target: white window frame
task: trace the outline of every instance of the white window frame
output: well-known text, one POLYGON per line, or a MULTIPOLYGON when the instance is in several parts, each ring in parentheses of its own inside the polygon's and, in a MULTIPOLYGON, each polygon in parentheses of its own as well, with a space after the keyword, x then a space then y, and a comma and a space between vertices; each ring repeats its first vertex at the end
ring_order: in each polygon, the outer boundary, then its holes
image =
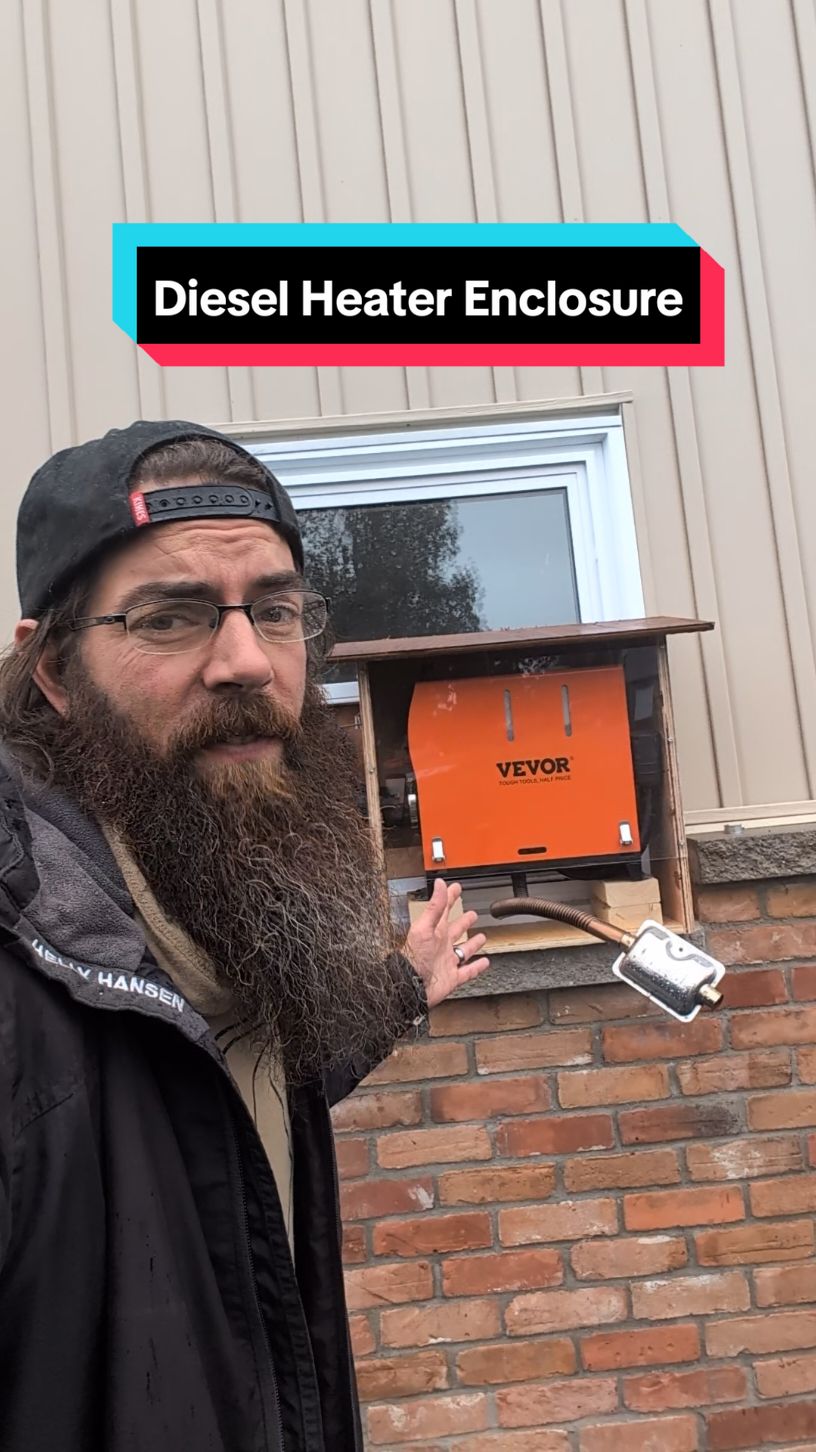
MULTIPOLYGON (((633 506, 621 414, 616 410, 586 418, 530 418, 371 432, 257 437, 241 441, 281 478, 297 509, 333 507, 531 491, 536 488, 566 488, 580 617, 584 623, 643 617, 644 604, 633 506)), ((334 700, 356 700, 356 685, 331 689, 334 700)))

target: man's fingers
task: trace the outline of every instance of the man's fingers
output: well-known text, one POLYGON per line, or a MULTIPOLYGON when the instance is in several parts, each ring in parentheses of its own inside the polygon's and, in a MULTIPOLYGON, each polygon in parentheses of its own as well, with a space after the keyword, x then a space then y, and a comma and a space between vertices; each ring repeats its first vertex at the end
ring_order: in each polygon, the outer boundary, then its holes
POLYGON ((441 878, 437 878, 434 883, 434 887, 426 908, 426 917, 431 930, 435 930, 447 913, 449 906, 449 891, 441 878))
POLYGON ((461 984, 472 980, 484 973, 490 966, 490 960, 485 955, 464 964, 458 974, 458 983, 461 984))
POLYGON ((453 920, 449 925, 453 940, 461 946, 463 938, 467 936, 478 919, 479 913, 472 910, 453 920))

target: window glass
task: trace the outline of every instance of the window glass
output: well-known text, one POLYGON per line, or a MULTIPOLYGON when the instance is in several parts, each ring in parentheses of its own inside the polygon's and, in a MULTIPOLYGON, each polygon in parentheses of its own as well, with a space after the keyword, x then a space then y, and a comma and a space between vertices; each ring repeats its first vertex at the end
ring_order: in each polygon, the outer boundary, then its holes
POLYGON ((302 510, 300 516, 310 584, 331 599, 333 628, 338 641, 444 634, 578 622, 580 615, 566 489, 551 488, 522 492, 302 510))

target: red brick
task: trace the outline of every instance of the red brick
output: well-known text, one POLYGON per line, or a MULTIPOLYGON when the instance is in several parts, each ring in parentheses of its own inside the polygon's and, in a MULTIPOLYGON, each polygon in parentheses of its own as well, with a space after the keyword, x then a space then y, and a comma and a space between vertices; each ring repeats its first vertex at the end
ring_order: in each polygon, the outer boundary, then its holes
POLYGON ((374 1254, 386 1256, 404 1256, 427 1255, 459 1250, 484 1248, 492 1245, 492 1229, 490 1216, 483 1212, 424 1216, 408 1220, 390 1220, 374 1227, 372 1238, 374 1254))
POLYGON ((616 1383, 613 1378, 581 1379, 572 1378, 568 1380, 526 1384, 498 1390, 495 1395, 499 1424, 504 1427, 536 1426, 549 1423, 577 1421, 587 1416, 616 1410, 618 1405, 616 1383))
POLYGON ((443 1291, 446 1296, 473 1296, 532 1290, 557 1285, 563 1282, 564 1272, 561 1256, 558 1252, 549 1250, 505 1251, 499 1254, 452 1257, 445 1261, 442 1269, 443 1291))
POLYGON ((432 1089, 430 1096, 431 1118, 437 1122, 481 1121, 507 1115, 532 1114, 550 1107, 551 1098, 547 1083, 540 1077, 518 1077, 507 1079, 497 1079, 486 1082, 451 1085, 432 1089))
POLYGON ((371 1354, 376 1348, 376 1343, 369 1318, 364 1315, 351 1315, 349 1318, 350 1336, 355 1359, 363 1358, 371 1354))
POLYGON ((419 1306, 383 1311, 381 1315, 381 1338, 384 1346, 394 1348, 431 1345, 443 1342, 464 1342, 486 1340, 497 1336, 500 1331, 500 1319, 498 1306, 495 1301, 484 1299, 472 1299, 433 1305, 429 1307, 419 1306))
POLYGON ((583 1237, 615 1234, 619 1227, 616 1201, 610 1198, 558 1202, 541 1206, 506 1209, 499 1212, 499 1237, 502 1245, 516 1245, 577 1239, 583 1237))
POLYGON ((623 1288, 605 1286, 570 1290, 545 1291, 518 1296, 508 1306, 505 1313, 506 1329, 511 1336, 542 1334, 624 1321, 628 1315, 626 1295, 623 1288))
POLYGON ((632 1285, 632 1306, 634 1319, 666 1321, 682 1316, 699 1316, 732 1311, 748 1310, 750 1303, 750 1293, 746 1277, 736 1270, 719 1273, 696 1275, 638 1282, 632 1285))
POLYGON ((399 1169, 428 1164, 443 1164, 460 1161, 486 1160, 491 1158, 491 1146, 486 1129, 470 1126, 466 1128, 448 1127, 399 1131, 380 1136, 377 1142, 377 1158, 380 1165, 387 1169, 399 1169))
POLYGON ((625 1369, 634 1366, 652 1366, 697 1360, 700 1354, 700 1339, 697 1327, 689 1324, 597 1333, 581 1338, 581 1356, 587 1372, 625 1369))
POLYGON ((789 1401, 745 1408, 711 1412, 707 1418, 708 1449, 714 1452, 753 1452, 759 1447, 801 1442, 804 1437, 816 1433, 816 1402, 793 1402, 789 1401))
POLYGON ((555 1182, 555 1167, 548 1165, 536 1166, 509 1166, 501 1169, 489 1168, 450 1172, 439 1176, 438 1183, 440 1202, 445 1205, 468 1204, 488 1204, 509 1201, 518 1202, 544 1199, 552 1193, 555 1182))
POLYGON ((397 1082, 412 1082, 423 1083, 430 1079, 459 1076, 468 1073, 467 1047, 459 1042, 446 1042, 432 1043, 399 1044, 393 1052, 363 1083, 367 1086, 397 1082))
POLYGON ((816 1089, 791 1090, 752 1096, 748 1099, 748 1121, 751 1128, 757 1130, 773 1130, 804 1127, 816 1124, 816 1089))
POLYGON ((589 1241, 578 1244, 571 1250, 571 1260, 575 1274, 580 1279, 628 1279, 639 1276, 652 1275, 675 1270, 685 1265, 689 1259, 685 1240, 681 1237, 663 1235, 649 1238, 627 1237, 618 1239, 589 1241))
POLYGON ((727 886, 699 887, 695 895, 696 912, 700 922, 714 923, 744 922, 761 917, 758 893, 754 890, 739 886, 727 886))
POLYGON ((573 1343, 566 1339, 509 1343, 505 1342, 466 1350, 457 1355, 456 1367, 458 1380, 465 1385, 498 1385, 514 1382, 537 1380, 552 1376, 567 1375, 576 1370, 576 1353, 573 1343))
POLYGON ((667 1185, 679 1182, 680 1173, 676 1152, 671 1149, 595 1156, 571 1160, 564 1166, 564 1184, 568 1191, 579 1192, 598 1189, 667 1185))
POLYGON ((767 889, 766 898, 767 915, 782 918, 799 917, 811 917, 816 915, 816 879, 812 878, 771 886, 767 889))
POLYGON ((407 1126, 419 1123, 422 1117, 422 1105, 420 1091, 402 1091, 398 1092, 365 1093, 357 1092, 335 1106, 332 1111, 332 1119, 335 1131, 362 1131, 391 1128, 400 1125, 407 1126))
POLYGON ((386 1216, 433 1208, 435 1201, 433 1180, 429 1177, 395 1180, 369 1180, 359 1184, 348 1184, 341 1187, 341 1208, 345 1220, 377 1219, 386 1216))
POLYGON ((616 983, 552 990, 549 996, 550 1016, 553 1023, 588 1023, 638 1017, 657 1017, 659 1011, 653 1003, 638 992, 623 984, 616 983))
POLYGON ((779 968, 766 968, 752 969, 734 969, 725 975, 719 986, 723 994, 723 1008, 727 1010, 768 1006, 786 1002, 788 995, 783 970, 779 968))
POLYGON ((754 1272, 754 1281, 757 1306, 766 1307, 806 1303, 816 1301, 816 1265, 809 1264, 805 1266, 795 1265, 785 1267, 760 1269, 754 1272))
POLYGON ((775 1009, 746 1012, 735 1016, 731 1025, 732 1043, 735 1049, 788 1044, 812 1044, 816 1038, 816 1007, 787 1006, 775 1009))
POLYGON ((792 996, 796 999, 801 1000, 816 999, 816 964, 796 965, 791 971, 792 996))
POLYGON ((814 1232, 812 1223, 807 1221, 789 1221, 775 1223, 749 1224, 728 1229, 714 1229, 696 1234, 697 1260, 700 1265, 738 1265, 753 1263, 800 1261, 811 1256, 814 1250, 814 1232))
POLYGON ((486 1395, 476 1392, 457 1392, 413 1402, 370 1406, 368 1410, 368 1429, 370 1441, 374 1446, 393 1446, 416 1441, 421 1438, 431 1436, 446 1436, 455 1432, 478 1430, 487 1427, 488 1405, 486 1395))
POLYGON ((723 1028, 721 1023, 713 1019, 699 1017, 691 1023, 683 1024, 672 1020, 608 1026, 602 1032, 603 1058, 610 1063, 626 1063, 637 1060, 687 1057, 691 1055, 715 1053, 723 1047, 723 1028))
POLYGON ((346 1298, 350 1310, 359 1310, 387 1304, 429 1299, 433 1294, 433 1277, 429 1262, 413 1262, 403 1264, 366 1266, 360 1269, 353 1269, 345 1271, 346 1298))
POLYGON ((548 1155, 569 1154, 585 1150, 596 1150, 611 1147, 615 1141, 611 1116, 607 1114, 560 1116, 517 1121, 499 1126, 496 1133, 497 1154, 518 1158, 534 1155, 548 1155))
POLYGON ((717 1188, 704 1188, 700 1187, 629 1195, 624 1196, 624 1218, 627 1230, 653 1230, 690 1225, 702 1225, 731 1222, 743 1219, 744 1207, 741 1191, 737 1187, 717 1188))
POLYGON ((685 1152, 688 1170, 692 1181, 709 1180, 722 1181, 754 1178, 772 1173, 794 1172, 801 1170, 803 1161, 801 1145, 797 1138, 790 1136, 775 1138, 747 1137, 727 1144, 715 1145, 699 1144, 689 1145, 685 1152))
POLYGON ((342 1241, 343 1259, 345 1264, 361 1263, 366 1261, 368 1257, 364 1227, 360 1225, 347 1226, 343 1226, 343 1237, 342 1241))
POLYGON ((816 1346, 816 1310, 765 1312, 763 1314, 708 1323, 705 1333, 707 1352, 711 1357, 733 1357, 745 1352, 759 1355, 816 1346))
POLYGON ((795 1177, 757 1182, 750 1187, 750 1201, 753 1214, 760 1217, 790 1214, 806 1214, 816 1210, 816 1175, 801 1174, 795 1177))
POLYGON ((476 1057, 477 1069, 480 1074, 515 1071, 564 1065, 590 1063, 592 1059, 592 1038, 589 1030, 559 1030, 549 1029, 538 1033, 507 1035, 483 1040, 476 1044, 476 1057))
MULTIPOLYGON (((451 1452, 570 1452, 569 1434, 565 1431, 536 1429, 531 1432, 505 1430, 498 1432, 487 1432, 455 1440, 447 1444, 451 1452)), ((421 1447, 414 1452, 446 1452, 441 1448, 437 1449, 421 1447)))
POLYGON ((669 1092, 668 1071, 662 1064, 632 1068, 606 1068, 558 1073, 558 1091, 560 1103, 566 1108, 579 1108, 665 1098, 669 1092))
POLYGON ((773 962, 816 956, 816 923, 799 922, 795 924, 760 924, 739 928, 711 929, 706 935, 708 953, 727 965, 773 962))
POLYGON ((798 1076, 801 1082, 808 1084, 816 1084, 816 1050, 813 1046, 796 1050, 796 1060, 798 1076))
POLYGON ((776 1087, 790 1083, 792 1077, 790 1052, 782 1047, 743 1053, 733 1053, 679 1065, 677 1069, 678 1080, 683 1094, 700 1095, 776 1087))
POLYGON ((447 1389, 449 1385, 447 1363, 444 1353, 431 1350, 404 1355, 399 1357, 370 1359, 362 1363, 357 1370, 358 1387, 361 1400, 368 1401, 418 1395, 447 1389))
POLYGON ((778 1397, 799 1395, 806 1392, 816 1391, 816 1354, 810 1353, 766 1360, 756 1362, 754 1368, 758 1391, 762 1397, 778 1397))
POLYGON ((338 1175, 342 1179, 350 1179, 359 1178, 369 1173, 370 1164, 370 1156, 368 1143, 364 1140, 356 1139, 335 1142, 338 1175))
POLYGON ((638 1412, 658 1412, 687 1407, 696 1408, 718 1403, 744 1400, 749 1393, 745 1369, 735 1366, 723 1366, 677 1371, 661 1371, 625 1378, 623 1385, 623 1399, 626 1406, 638 1412))
POLYGON ((662 1142, 695 1138, 717 1138, 735 1136, 743 1131, 743 1119, 740 1105, 732 1102, 707 1101, 702 1103, 674 1102, 654 1108, 621 1111, 618 1117, 621 1140, 624 1144, 636 1144, 662 1142))
POLYGON ((680 1415, 648 1420, 640 1419, 636 1422, 618 1422, 586 1427, 581 1433, 580 1444, 581 1452, 635 1452, 697 1452, 700 1446, 696 1419, 693 1415, 684 1416, 680 1415))
POLYGON ((532 995, 509 994, 502 996, 449 1000, 434 1008, 430 1015, 430 1037, 506 1032, 538 1026, 542 1021, 542 1002, 532 995))

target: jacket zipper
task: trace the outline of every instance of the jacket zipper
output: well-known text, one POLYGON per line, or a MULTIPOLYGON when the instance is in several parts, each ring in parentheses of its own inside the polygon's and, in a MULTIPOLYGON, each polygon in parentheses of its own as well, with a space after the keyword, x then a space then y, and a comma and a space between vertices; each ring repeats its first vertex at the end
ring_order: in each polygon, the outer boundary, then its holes
MULTIPOLYGON (((335 1224, 339 1239, 342 1243, 342 1222, 339 1209, 339 1185, 332 1128, 328 1103, 323 1099, 322 1134, 329 1137, 327 1158, 331 1169, 331 1175, 335 1224)), ((344 1329, 344 1343, 346 1355, 346 1383, 356 1387, 356 1375, 351 1347, 348 1316, 345 1309, 343 1313, 344 1329)), ((338 1304, 345 1306, 345 1289, 341 1269, 339 1275, 335 1271, 335 1282, 339 1291, 338 1304)), ((353 1405, 351 1411, 353 1423, 356 1418, 353 1405)), ((357 1435, 355 1435, 356 1448, 361 1447, 357 1435)))
MULTIPOLYGON (((286 1452, 281 1404, 271 1349, 263 1313, 258 1295, 249 1229, 249 1222, 245 1180, 238 1137, 234 1125, 230 1121, 230 1130, 238 1172, 239 1194, 244 1242, 250 1274, 252 1301, 261 1330, 262 1341, 270 1373, 271 1388, 279 1443, 282 1452, 286 1452)), ((263 1384, 261 1390, 263 1396, 263 1384)))

